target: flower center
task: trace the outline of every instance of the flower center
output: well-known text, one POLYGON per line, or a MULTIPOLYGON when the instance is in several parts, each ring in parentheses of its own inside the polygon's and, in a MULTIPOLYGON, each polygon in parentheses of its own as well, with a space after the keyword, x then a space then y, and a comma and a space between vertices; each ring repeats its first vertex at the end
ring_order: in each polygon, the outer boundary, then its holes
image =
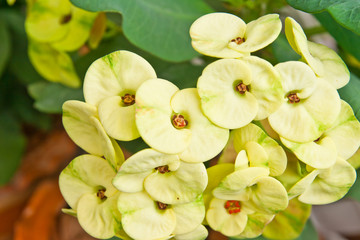
POLYGON ((245 92, 249 91, 249 90, 248 86, 243 83, 238 83, 240 84, 236 85, 235 90, 239 92, 241 94, 245 94, 245 92))
POLYGON ((289 101, 291 104, 300 102, 300 98, 298 97, 296 93, 290 93, 287 97, 289 101))
POLYGON ((170 171, 167 165, 163 165, 165 166, 160 166, 155 168, 155 171, 156 169, 159 173, 163 174, 169 172, 170 172, 170 171))
POLYGON ((179 114, 175 114, 172 119, 172 123, 175 128, 180 129, 181 129, 187 126, 188 125, 188 121, 184 118, 184 116, 179 114))
POLYGON ((241 208, 240 201, 234 200, 230 200, 226 201, 224 206, 226 210, 227 210, 229 214, 235 214, 240 212, 241 210, 241 208))
POLYGON ((236 38, 231 40, 231 42, 235 42, 238 46, 239 45, 244 42, 245 42, 245 38, 238 37, 236 38))
POLYGON ((106 189, 102 188, 103 189, 99 189, 97 193, 97 197, 101 199, 102 200, 106 200, 107 198, 105 195, 106 189))
POLYGON ((136 95, 126 94, 120 98, 123 100, 121 101, 125 104, 123 105, 129 106, 134 104, 135 102, 135 96, 136 95))
POLYGON ((169 205, 161 202, 156 202, 158 207, 160 210, 164 210, 167 209, 168 206, 169 205))
POLYGON ((70 14, 69 14, 62 16, 62 18, 60 20, 60 24, 62 25, 68 23, 72 18, 71 12, 70 14))

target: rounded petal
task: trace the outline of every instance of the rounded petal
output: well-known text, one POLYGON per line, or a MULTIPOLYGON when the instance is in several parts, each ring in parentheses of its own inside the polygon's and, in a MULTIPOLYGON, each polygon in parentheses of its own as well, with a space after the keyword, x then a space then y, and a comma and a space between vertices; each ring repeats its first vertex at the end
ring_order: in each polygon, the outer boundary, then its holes
POLYGON ((121 96, 125 94, 135 94, 139 86, 146 80, 156 78, 156 74, 153 68, 145 59, 134 53, 122 50, 123 51, 116 51, 105 56, 97 60, 91 64, 85 76, 83 89, 86 102, 96 106, 103 100, 108 97, 117 96, 121 96))
POLYGON ((251 70, 246 62, 236 59, 222 59, 209 64, 204 70, 198 81, 197 86, 200 98, 201 98, 201 106, 204 113, 213 123, 224 128, 234 129, 244 126, 252 121, 255 117, 258 111, 258 104, 254 95, 248 91, 242 94, 235 90, 236 84, 241 82, 246 85, 250 85, 252 81, 251 70))
POLYGON ((335 143, 338 154, 339 157, 346 160, 348 159, 356 152, 360 145, 360 124, 354 115, 354 113, 350 105, 341 99, 341 108, 340 113, 338 117, 332 127, 324 133, 324 136, 330 137, 335 143))
POLYGON ((117 194, 102 201, 94 194, 85 194, 80 198, 77 210, 77 217, 79 222, 81 226, 87 233, 95 238, 106 239, 113 237, 118 231, 121 227, 121 216, 117 208, 117 201, 119 194, 117 194))
POLYGON ((268 160, 268 156, 266 152, 262 146, 256 142, 252 141, 251 141, 247 143, 246 143, 245 147, 249 163, 250 167, 263 167, 268 168, 269 163, 268 160))
POLYGON ((63 124, 65 129, 72 140, 79 146, 86 151, 94 155, 103 156, 113 165, 114 169, 118 169, 118 168, 124 160, 123 154, 117 143, 109 138, 97 117, 97 108, 84 102, 73 100, 68 100, 63 105, 63 124))
POLYGON ((278 176, 282 174, 285 170, 287 165, 287 158, 285 152, 279 144, 274 140, 268 136, 266 134, 262 129, 254 124, 251 123, 246 126, 242 128, 233 131, 234 137, 234 147, 237 152, 239 152, 246 149, 246 144, 252 141, 258 143, 264 149, 267 154, 268 158, 268 167, 270 171, 270 176, 278 176))
POLYGON ((356 171, 349 163, 339 158, 338 159, 334 166, 326 170, 322 170, 317 177, 312 183, 299 197, 299 201, 309 204, 326 204, 334 202, 340 199, 345 195, 356 180, 356 171))
POLYGON ((205 208, 204 203, 202 197, 200 197, 194 201, 188 203, 182 204, 178 204, 172 205, 172 208, 176 215, 176 227, 174 231, 175 236, 176 235, 180 234, 184 234, 195 230, 202 222, 205 216, 205 208))
POLYGON ((79 200, 83 195, 88 193, 97 195, 96 194, 100 187, 101 188, 106 188, 106 196, 111 196, 116 193, 116 189, 112 186, 111 181, 116 174, 115 170, 107 163, 105 159, 90 155, 81 155, 73 160, 61 173, 59 179, 59 184, 61 192, 64 198, 71 208, 75 210, 77 209, 79 200))
POLYGON ((296 155, 298 159, 314 168, 319 169, 325 169, 330 167, 336 162, 337 156, 336 146, 333 140, 329 137, 322 137, 317 141, 302 143, 298 143, 294 142, 281 138, 282 143, 288 148, 296 155))
POLYGON ((25 28, 27 33, 31 38, 41 42, 51 42, 59 40, 63 38, 69 31, 68 24, 62 24, 62 18, 71 13, 71 5, 70 1, 61 1, 42 0, 34 2, 29 12, 25 22, 25 28))
POLYGON ((203 162, 209 160, 219 154, 225 146, 229 137, 229 130, 216 126, 205 117, 201 110, 200 99, 196 88, 188 88, 175 93, 171 100, 171 105, 174 112, 183 115, 188 122, 188 126, 186 128, 191 131, 191 141, 188 147, 179 155, 182 160, 188 162, 203 162))
POLYGON ((177 154, 185 150, 189 145, 191 141, 191 131, 188 129, 176 129, 172 124, 171 120, 173 113, 170 102, 172 97, 178 89, 175 85, 168 81, 160 79, 154 79, 146 82, 138 89, 136 97, 136 125, 141 136, 147 144, 158 151, 170 154, 177 154))
POLYGON ((88 40, 90 33, 92 27, 96 17, 97 13, 85 11, 85 10, 72 6, 71 9, 71 20, 67 23, 68 27, 68 31, 65 37, 53 43, 52 46, 57 49, 61 51, 73 51, 78 49, 88 40))
POLYGON ((309 50, 307 38, 303 30, 299 24, 293 19, 291 17, 287 17, 285 20, 285 33, 289 43, 296 53, 297 52, 305 60, 318 76, 322 76, 325 72, 323 65, 319 59, 312 56, 309 50))
POLYGON ((296 197, 305 192, 306 189, 309 188, 309 187, 320 172, 320 170, 313 170, 304 177, 299 180, 296 184, 289 189, 288 193, 289 199, 296 197))
POLYGON ((200 224, 199 226, 192 231, 187 233, 181 234, 177 234, 175 237, 176 240, 204 240, 206 239, 208 235, 208 231, 205 226, 200 224))
POLYGON ((168 165, 170 171, 175 171, 179 168, 180 164, 180 158, 176 155, 169 155, 158 152, 152 149, 145 149, 138 152, 127 159, 122 165, 116 176, 113 181, 114 186, 121 191, 128 192, 135 192, 142 191, 144 183, 145 178, 155 171, 156 167, 168 165))
POLYGON ((218 231, 227 236, 235 236, 240 234, 244 230, 248 220, 247 214, 242 211, 236 214, 229 214, 226 210, 224 206, 227 200, 223 200, 215 198, 214 197, 210 204, 210 206, 206 214, 206 219, 210 227, 216 231, 218 231))
POLYGON ((317 72, 317 65, 314 66, 310 65, 311 61, 309 63, 310 66, 318 76, 329 82, 332 86, 338 89, 344 86, 349 82, 350 78, 350 74, 348 69, 346 65, 338 54, 333 50, 321 44, 315 43, 308 41, 308 46, 310 54, 316 59, 319 59, 324 69, 323 74, 317 72))
POLYGON ((114 96, 105 99, 101 101, 98 107, 99 115, 100 120, 106 132, 112 137, 118 140, 125 141, 130 141, 140 137, 140 135, 137 129, 135 121, 135 105, 126 106, 122 106, 122 100, 120 96, 114 96))
POLYGON ((239 37, 243 37, 246 29, 246 25, 244 21, 240 18, 234 15, 226 13, 210 13, 199 18, 193 23, 190 29, 190 36, 192 40, 192 45, 195 50, 205 55, 221 58, 236 58, 244 56, 244 54, 236 51, 229 48, 229 44, 232 39, 239 37))
POLYGON ((270 214, 274 214, 287 208, 288 204, 288 197, 287 192, 285 188, 279 181, 272 177, 261 177, 256 181, 256 185, 251 187, 252 191, 250 200, 254 205, 258 211, 270 214))
POLYGON ((131 237, 138 240, 143 239, 154 239, 165 238, 170 236, 174 230, 176 226, 176 217, 175 212, 171 209, 159 210, 156 205, 158 205, 144 192, 140 192, 136 193, 121 193, 118 199, 118 208, 122 216, 121 222, 126 233, 131 237))
POLYGON ((261 120, 266 118, 272 113, 276 111, 280 106, 282 102, 283 98, 283 91, 280 79, 280 76, 272 65, 267 61, 255 56, 244 57, 243 59, 248 65, 251 69, 253 81, 251 83, 250 92, 256 97, 259 107, 255 120, 261 120))
POLYGON ((184 203, 192 201, 204 191, 206 187, 208 181, 206 169, 203 163, 191 163, 181 162, 179 168, 175 171, 171 171, 167 173, 162 174, 157 171, 151 174, 145 179, 144 186, 145 189, 149 194, 152 198, 158 201, 169 204, 175 204, 184 203))
POLYGON ((226 164, 218 164, 211 167, 207 168, 208 179, 209 181, 207 186, 204 192, 207 193, 212 192, 213 189, 216 188, 225 177, 234 171, 234 165, 229 163, 224 163, 226 164))
POLYGON ((269 116, 269 122, 272 128, 282 137, 295 142, 310 142, 320 137, 322 133, 332 125, 336 119, 340 111, 340 99, 336 89, 322 79, 316 79, 310 68, 299 62, 288 62, 279 64, 276 67, 282 76, 284 89, 287 94, 296 92, 301 101, 297 103, 292 103, 286 100, 277 111, 269 116), (304 85, 300 82, 303 81, 304 85))
POLYGON ((238 236, 236 237, 245 238, 254 238, 262 234, 263 231, 266 225, 273 220, 274 216, 275 215, 269 214, 258 213, 248 214, 248 221, 246 226, 243 232, 238 236))
POLYGON ((229 45, 230 48, 240 52, 254 52, 263 48, 267 46, 273 42, 277 38, 281 31, 282 25, 278 14, 268 14, 248 23, 246 27, 245 37, 245 42, 238 45, 232 41, 229 45))
POLYGON ((237 170, 247 168, 249 167, 249 160, 247 154, 248 153, 244 150, 241 150, 236 157, 235 162, 235 170, 237 170))

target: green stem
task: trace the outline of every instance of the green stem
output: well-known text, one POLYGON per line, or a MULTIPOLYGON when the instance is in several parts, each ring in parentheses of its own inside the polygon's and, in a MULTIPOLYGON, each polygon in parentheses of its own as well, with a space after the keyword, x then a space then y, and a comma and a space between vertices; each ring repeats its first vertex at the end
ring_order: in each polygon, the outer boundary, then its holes
POLYGON ((324 33, 326 32, 325 28, 322 26, 317 26, 315 27, 304 29, 304 31, 307 37, 311 37, 311 36, 319 34, 324 33))

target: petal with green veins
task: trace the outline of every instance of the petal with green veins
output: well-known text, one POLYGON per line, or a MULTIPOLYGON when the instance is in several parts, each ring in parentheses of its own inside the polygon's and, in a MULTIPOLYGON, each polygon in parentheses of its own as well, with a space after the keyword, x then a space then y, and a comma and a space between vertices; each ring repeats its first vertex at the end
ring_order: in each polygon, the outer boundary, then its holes
POLYGON ((240 212, 236 214, 229 214, 224 206, 227 200, 223 200, 215 198, 214 197, 210 203, 210 206, 206 214, 206 219, 211 228, 222 233, 227 236, 235 236, 240 234, 244 230, 248 220, 246 208, 242 207, 240 212))
POLYGON ((295 142, 310 142, 320 137, 322 133, 334 123, 340 111, 340 98, 335 88, 322 79, 317 79, 310 68, 302 62, 287 62, 276 65, 275 68, 279 71, 282 78, 284 90, 284 94, 294 94, 298 96, 300 102, 291 102, 289 97, 289 101, 285 100, 278 110, 269 116, 269 122, 272 128, 282 137, 295 142))
POLYGON ((339 157, 346 160, 348 159, 356 152, 360 145, 360 124, 354 115, 354 113, 350 105, 341 99, 341 108, 340 113, 338 117, 332 127, 324 133, 324 136, 330 137, 335 143, 338 154, 339 157))
POLYGON ((356 171, 349 163, 342 159, 338 158, 334 166, 330 168, 325 170, 321 170, 310 186, 299 196, 299 200, 302 202, 315 205, 316 204, 326 204, 331 203, 340 199, 345 195, 356 180, 356 171))
POLYGON ((246 144, 252 141, 258 143, 265 151, 268 157, 268 167, 270 171, 270 176, 279 176, 285 171, 287 163, 287 158, 285 153, 283 149, 279 145, 276 141, 271 138, 259 127, 251 123, 246 126, 242 128, 233 131, 234 139, 234 147, 237 152, 241 152, 242 150, 246 150, 246 144))
POLYGON ((244 231, 239 235, 235 237, 246 238, 253 238, 257 237, 262 234, 263 231, 266 225, 270 222, 271 222, 275 215, 271 214, 258 213, 254 212, 256 213, 250 214, 248 216, 248 220, 244 231))
POLYGON ((244 56, 244 54, 231 49, 228 45, 231 40, 245 35, 246 27, 246 23, 240 18, 234 15, 226 13, 211 13, 201 17, 195 21, 192 25, 190 29, 190 35, 192 39, 192 45, 195 50, 205 55, 216 57, 225 58, 236 58, 244 56))
POLYGON ((216 126, 203 115, 200 104, 200 98, 195 88, 187 88, 189 89, 184 89, 175 93, 171 100, 171 106, 174 112, 182 114, 188 122, 187 130, 188 128, 191 132, 191 140, 188 147, 184 151, 179 154, 181 160, 188 162, 204 162, 214 157, 221 152, 226 144, 229 137, 229 130, 216 126))
POLYGON ((147 80, 150 79, 156 78, 156 73, 152 67, 145 59, 134 53, 122 50, 124 51, 116 51, 101 58, 92 63, 85 76, 84 85, 84 95, 86 102, 96 106, 98 106, 100 102, 106 98, 114 96, 120 96, 127 93, 134 94, 140 85, 147 80))
POLYGON ((194 201, 188 203, 182 204, 176 204, 172 205, 172 210, 175 212, 176 216, 176 227, 173 233, 176 235, 180 234, 184 234, 195 230, 201 223, 205 217, 205 208, 204 203, 202 197, 200 197, 194 201))
POLYGON ((212 122, 221 127, 232 129, 238 128, 244 126, 252 121, 255 117, 258 111, 258 104, 255 96, 251 92, 246 91, 242 94, 236 90, 237 84, 243 84, 247 86, 251 84, 252 80, 251 70, 247 63, 241 60, 235 59, 221 59, 209 64, 204 70, 198 81, 197 86, 200 98, 201 98, 201 106, 204 113, 212 122))
POLYGON ((148 194, 154 199, 161 202, 169 204, 175 204, 184 203, 192 201, 204 191, 206 187, 208 180, 206 169, 203 163, 191 163, 181 162, 179 168, 175 171, 171 171, 167 173, 162 174, 157 171, 151 174, 145 179, 144 183, 144 187, 148 194))
POLYGON ((261 120, 266 118, 272 113, 276 111, 280 106, 283 99, 283 92, 279 74, 276 72, 274 67, 267 61, 255 56, 243 57, 243 60, 247 63, 251 70, 252 74, 252 78, 254 79, 251 83, 250 88, 250 92, 256 97, 259 107, 255 120, 261 120))
POLYGON ((200 225, 196 227, 193 231, 187 233, 181 234, 177 234, 174 238, 174 239, 179 240, 204 240, 207 238, 208 234, 208 232, 205 226, 200 224, 200 225))
POLYGON ((288 198, 287 192, 283 185, 279 181, 272 177, 259 177, 256 182, 256 185, 251 186, 252 193, 250 199, 251 203, 253 204, 259 212, 270 214, 274 214, 285 209, 288 205, 288 198))
POLYGON ((94 194, 85 194, 80 198, 78 206, 77 213, 78 220, 82 228, 90 235, 96 238, 106 239, 114 236, 118 231, 118 229, 121 229, 121 216, 117 208, 117 203, 119 192, 114 195, 109 197, 105 200, 101 200, 94 194))
POLYGON ((229 163, 225 163, 223 164, 218 164, 211 167, 207 168, 207 172, 209 181, 207 186, 204 192, 205 194, 210 193, 212 192, 214 188, 216 188, 225 177, 234 171, 234 164, 229 163))
POLYGON ((99 111, 99 117, 107 133, 112 137, 116 139, 120 139, 123 141, 130 141, 140 137, 140 135, 137 129, 135 121, 135 105, 126 106, 122 106, 122 100, 120 96, 114 96, 105 99, 101 101, 98 107, 99 111))
POLYGON ((107 160, 91 155, 81 155, 73 160, 61 173, 59 179, 59 184, 61 192, 64 198, 69 205, 72 209, 77 210, 78 205, 80 199, 83 195, 88 193, 96 195, 96 194, 100 187, 106 189, 106 195, 111 196, 116 193, 116 190, 111 183, 112 178, 116 175, 115 170, 105 161, 107 160))
POLYGON ((314 168, 319 169, 325 169, 331 167, 336 161, 337 157, 337 153, 336 146, 333 140, 329 137, 321 137, 319 140, 310 142, 302 143, 298 143, 287 140, 283 138, 280 138, 283 144, 288 148, 296 155, 298 159, 314 168))
POLYGON ((97 117, 97 108, 84 102, 73 100, 68 100, 63 105, 63 124, 65 129, 72 140, 78 145, 86 151, 97 156, 103 156, 113 165, 114 169, 118 169, 121 164, 124 160, 123 154, 120 148, 116 142, 108 137, 100 122, 97 117))
POLYGON ((124 162, 121 167, 113 181, 114 186, 121 191, 128 192, 137 192, 143 190, 144 181, 146 177, 154 171, 156 167, 163 166, 168 166, 170 171, 176 171, 180 165, 180 161, 178 155, 171 155, 163 154, 152 149, 145 149, 140 151, 133 155, 124 162))
POLYGON ((324 69, 323 74, 317 72, 317 65, 315 66, 310 65, 316 74, 327 81, 333 86, 338 89, 344 86, 349 82, 350 78, 350 73, 346 65, 338 54, 333 50, 321 44, 315 43, 308 41, 308 47, 311 54, 315 59, 320 59, 324 69))
POLYGON ((31 62, 35 68, 46 80, 54 82, 58 82, 67 86, 75 88, 80 86, 81 82, 75 70, 71 57, 67 53, 59 51, 53 48, 49 45, 45 43, 36 42, 35 40, 29 39, 29 44, 28 51, 29 57, 31 62))
POLYGON ((141 85, 137 92, 136 99, 136 125, 141 136, 147 144, 158 151, 170 154, 178 154, 185 150, 189 145, 191 141, 191 130, 185 128, 183 129, 176 129, 173 125, 171 119, 173 116, 173 112, 170 101, 172 97, 178 90, 178 89, 175 85, 168 81, 160 79, 147 80, 143 85, 141 85))
POLYGON ((246 41, 238 45, 238 44, 232 42, 229 44, 229 48, 233 49, 242 53, 250 52, 254 52, 263 48, 267 46, 273 42, 277 38, 281 31, 282 25, 278 14, 268 14, 248 23, 246 26, 246 31, 244 37, 246 41))
POLYGON ((172 234, 176 226, 176 215, 174 211, 170 208, 163 210, 158 209, 156 203, 144 192, 140 192, 136 193, 121 193, 118 199, 118 208, 122 216, 121 222, 126 233, 131 237, 135 239, 153 239, 166 238, 172 234))
POLYGON ((304 177, 299 180, 296 184, 289 189, 288 193, 289 199, 296 197, 305 192, 305 190, 309 187, 320 172, 320 170, 313 170, 304 177))

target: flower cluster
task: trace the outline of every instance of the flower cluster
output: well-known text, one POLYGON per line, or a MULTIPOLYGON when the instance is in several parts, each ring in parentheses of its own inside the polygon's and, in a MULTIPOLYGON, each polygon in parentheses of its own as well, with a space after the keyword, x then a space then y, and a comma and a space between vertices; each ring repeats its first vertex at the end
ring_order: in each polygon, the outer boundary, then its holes
MULTIPOLYGON (((291 217, 291 210, 300 205, 298 213, 304 224, 308 217, 307 204, 327 204, 343 197, 356 179, 355 165, 360 161, 356 152, 360 145, 360 125, 349 105, 340 99, 337 90, 349 82, 349 72, 340 57, 332 50, 324 46, 308 41, 300 25, 289 17, 285 22, 285 34, 292 48, 301 56, 301 60, 280 63, 275 66, 263 59, 250 54, 271 44, 279 36, 282 26, 278 14, 269 14, 247 24, 238 17, 225 13, 213 13, 201 17, 192 24, 190 32, 194 49, 205 55, 220 58, 206 66, 198 80, 196 88, 180 89, 169 81, 158 78, 152 66, 142 57, 127 51, 117 51, 95 61, 86 73, 83 87, 85 102, 67 101, 63 106, 63 125, 73 141, 88 153, 74 159, 61 173, 59 181, 61 191, 70 208, 63 211, 77 217, 81 226, 92 236, 103 239, 115 236, 125 239, 205 239, 207 235, 206 225, 227 236, 238 238, 254 238, 264 233, 267 237, 277 238, 274 228, 278 226, 282 212, 290 211, 287 215, 291 217), (141 137, 150 147, 140 151, 125 160, 117 141, 129 141, 141 137), (206 169, 204 163, 220 154, 219 164, 206 169)), ((287 238, 295 238, 297 233, 287 238)))

